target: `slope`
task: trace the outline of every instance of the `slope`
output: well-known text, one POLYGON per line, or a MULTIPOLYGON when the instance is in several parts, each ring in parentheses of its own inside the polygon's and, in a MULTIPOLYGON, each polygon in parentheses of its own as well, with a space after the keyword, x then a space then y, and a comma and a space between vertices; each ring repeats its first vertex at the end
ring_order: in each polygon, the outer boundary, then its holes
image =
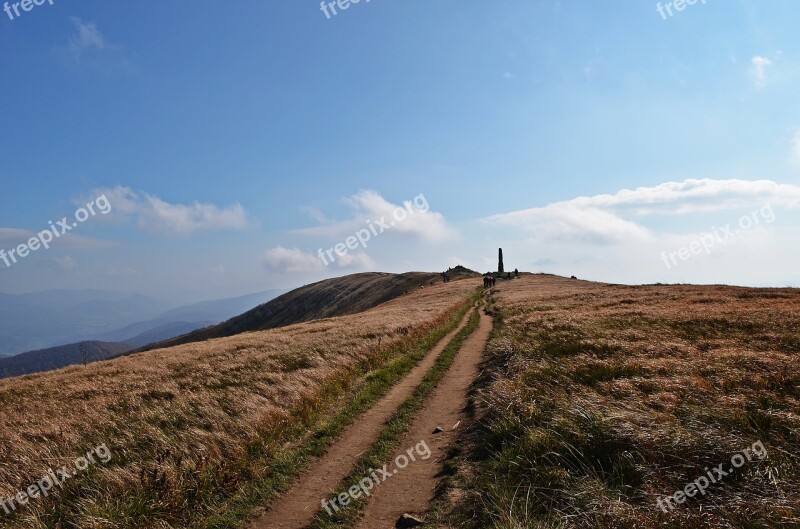
POLYGON ((474 281, 456 281, 423 288, 357 315, 344 316, 160 350, 149 351, 84 366, 74 366, 54 372, 0 381, 0 402, 10 413, 0 414, 0 450, 16 463, 0 467, 0 498, 9 498, 47 474, 47 468, 69 467, 82 452, 105 444, 111 453, 110 461, 93 465, 90 471, 78 473, 54 494, 37 498, 2 519, 8 529, 56 527, 90 527, 100 519, 106 527, 188 527, 206 516, 216 516, 235 506, 226 503, 242 495, 260 503, 268 501, 303 465, 303 459, 321 449, 404 374, 463 318, 475 289, 474 281))
POLYGON ((165 347, 236 335, 245 332, 271 329, 313 320, 358 313, 381 304, 436 281, 440 282, 439 274, 431 273, 411 272, 402 274, 380 273, 361 273, 325 280, 296 289, 252 310, 218 325, 197 331, 181 337, 150 346, 151 347, 165 347))

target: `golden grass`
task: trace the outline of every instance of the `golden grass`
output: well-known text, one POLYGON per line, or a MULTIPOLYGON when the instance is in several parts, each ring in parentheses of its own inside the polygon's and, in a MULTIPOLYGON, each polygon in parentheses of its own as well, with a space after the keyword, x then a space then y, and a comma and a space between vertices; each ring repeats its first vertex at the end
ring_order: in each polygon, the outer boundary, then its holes
POLYGON ((97 465, 73 479, 49 498, 33 500, 10 516, 0 511, 0 527, 33 529, 72 528, 177 527, 220 504, 246 480, 256 479, 269 470, 259 467, 263 458, 253 451, 276 450, 295 440, 305 420, 348 389, 357 373, 384 363, 403 343, 414 341, 447 319, 474 290, 474 281, 458 281, 426 288, 360 314, 153 351, 60 371, 0 381, 0 497, 11 496, 44 476, 48 469, 71 463, 78 456, 105 442, 114 457, 108 465, 97 465))
POLYGON ((484 412, 477 432, 469 438, 471 449, 462 454, 461 468, 439 520, 442 527, 521 528, 800 527, 800 291, 792 289, 750 289, 715 286, 623 286, 599 284, 538 275, 497 284, 496 300, 497 326, 488 348, 490 363, 478 400, 484 412), (706 492, 665 513, 655 505, 658 498, 674 493, 722 462, 729 469, 731 456, 762 440, 770 456, 762 461, 754 460, 706 492))

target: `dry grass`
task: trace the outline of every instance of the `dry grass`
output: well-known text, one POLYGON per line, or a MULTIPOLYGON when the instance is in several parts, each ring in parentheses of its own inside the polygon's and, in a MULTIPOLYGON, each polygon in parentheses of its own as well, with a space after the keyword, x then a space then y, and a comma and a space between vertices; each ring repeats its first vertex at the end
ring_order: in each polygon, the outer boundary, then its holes
POLYGON ((495 294, 497 326, 489 345, 488 371, 477 398, 484 415, 467 440, 471 448, 460 455, 460 470, 451 481, 452 489, 439 514, 440 527, 527 528, 800 527, 800 292, 792 289, 748 289, 725 287, 661 286, 628 287, 584 282, 547 276, 534 276, 499 284, 495 294), (729 469, 731 457, 761 440, 770 455, 762 461, 755 459, 701 495, 664 514, 655 501, 680 489, 720 463, 729 469))
POLYGON ((104 442, 114 457, 109 465, 97 466, 67 482, 66 486, 48 499, 38 499, 9 516, 0 511, 0 527, 33 529, 56 528, 182 528, 223 504, 245 482, 270 473, 263 465, 263 454, 278 451, 307 432, 310 420, 354 384, 356 375, 382 364, 445 322, 474 290, 474 282, 459 281, 420 290, 364 313, 138 354, 130 357, 0 382, 0 496, 7 497, 37 481, 51 468, 57 468, 104 442))

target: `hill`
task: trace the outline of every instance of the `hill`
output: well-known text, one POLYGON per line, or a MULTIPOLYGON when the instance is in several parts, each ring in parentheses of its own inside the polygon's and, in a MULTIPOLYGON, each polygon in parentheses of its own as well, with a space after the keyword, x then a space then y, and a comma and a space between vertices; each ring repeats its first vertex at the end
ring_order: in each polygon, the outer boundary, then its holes
MULTIPOLYGON (((236 335, 244 332, 265 330, 308 321, 357 313, 374 307, 431 283, 441 281, 440 275, 433 273, 410 272, 401 274, 381 273, 361 273, 321 281, 291 291, 247 312, 220 324, 150 346, 150 348, 171 346, 236 335)), ((459 278, 470 277, 470 271, 461 271, 459 278)))
POLYGON ((6 358, 0 358, 0 378, 5 378, 40 372, 53 370, 73 365, 94 362, 114 357, 132 350, 134 346, 129 344, 94 341, 87 341, 29 352, 6 358))
POLYGON ((420 289, 361 313, 135 354, 92 364, 0 381, 0 402, 9 412, 0 415, 0 452, 14 458, 14 465, 0 465, 0 498, 9 498, 47 474, 49 468, 68 467, 91 447, 107 446, 110 457, 65 483, 56 494, 38 498, 10 515, 1 514, 3 528, 64 527, 102 527, 196 527, 195 521, 224 512, 230 499, 256 482, 269 483, 276 468, 293 469, 293 447, 320 439, 307 437, 307 431, 328 425, 344 404, 363 407, 411 368, 437 340, 456 326, 470 306, 477 281, 454 281, 420 289), (364 376, 379 368, 381 376, 364 376))

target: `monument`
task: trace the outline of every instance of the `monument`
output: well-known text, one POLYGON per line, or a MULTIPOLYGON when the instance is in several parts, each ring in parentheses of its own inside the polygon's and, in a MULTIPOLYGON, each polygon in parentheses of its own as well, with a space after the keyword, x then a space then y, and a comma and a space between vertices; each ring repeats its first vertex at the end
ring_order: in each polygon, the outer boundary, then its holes
POLYGON ((500 247, 499 252, 498 273, 500 274, 504 274, 503 251, 500 247))

